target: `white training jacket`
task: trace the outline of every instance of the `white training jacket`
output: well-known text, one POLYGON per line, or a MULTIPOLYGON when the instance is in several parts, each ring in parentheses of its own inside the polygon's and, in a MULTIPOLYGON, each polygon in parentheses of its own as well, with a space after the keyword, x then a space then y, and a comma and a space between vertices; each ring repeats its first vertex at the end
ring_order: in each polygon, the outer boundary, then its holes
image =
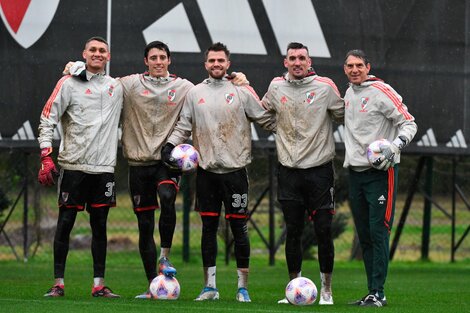
POLYGON ((191 89, 187 94, 179 120, 168 141, 175 146, 186 141, 192 133, 193 144, 200 154, 200 166, 207 171, 215 173, 228 173, 242 168, 251 162, 251 121, 255 121, 267 130, 273 130, 275 126, 275 120, 262 106, 258 97, 250 86, 235 86, 226 78, 220 79, 208 78, 191 89))
POLYGON ((62 135, 58 157, 58 164, 64 169, 82 171, 88 173, 113 173, 116 161, 118 142, 118 127, 123 101, 123 92, 121 84, 115 79, 102 73, 96 75, 85 70, 78 76, 68 75, 59 80, 43 109, 40 119, 38 140, 41 149, 52 146, 54 130, 60 121, 62 128, 62 135))
MULTIPOLYGON (((359 85, 350 84, 344 96, 345 104, 345 130, 344 134, 345 148, 345 160, 343 166, 352 168, 359 171, 370 168, 366 152, 368 145, 374 141, 385 138, 391 142, 399 136, 406 139, 406 144, 409 144, 417 132, 417 125, 413 116, 408 112, 408 108, 402 101, 402 97, 389 85, 374 76, 370 75, 368 79, 359 85)), ((398 157, 398 164, 400 160, 398 157)))

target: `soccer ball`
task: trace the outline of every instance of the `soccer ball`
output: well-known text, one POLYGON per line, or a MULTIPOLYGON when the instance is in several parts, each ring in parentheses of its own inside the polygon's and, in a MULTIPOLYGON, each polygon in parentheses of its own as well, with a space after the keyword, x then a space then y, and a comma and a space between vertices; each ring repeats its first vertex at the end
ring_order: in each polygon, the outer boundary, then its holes
POLYGON ((368 146, 367 151, 367 157, 369 162, 371 166, 377 169, 378 167, 381 163, 379 159, 383 159, 383 155, 381 151, 382 151, 384 147, 390 146, 392 144, 386 139, 380 139, 373 142, 368 146))
POLYGON ((310 305, 314 303, 317 297, 317 288, 315 284, 309 279, 305 277, 297 277, 290 281, 287 285, 285 289, 285 295, 288 302, 292 304, 301 306, 306 305, 310 305))
POLYGON ((184 172, 192 172, 197 168, 199 160, 199 154, 197 150, 193 146, 189 144, 180 144, 175 147, 171 152, 171 156, 176 159, 179 168, 184 172))
POLYGON ((150 284, 149 290, 152 298, 160 300, 175 300, 179 298, 180 292, 180 287, 179 283, 175 277, 171 277, 163 275, 160 275, 154 278, 150 284))

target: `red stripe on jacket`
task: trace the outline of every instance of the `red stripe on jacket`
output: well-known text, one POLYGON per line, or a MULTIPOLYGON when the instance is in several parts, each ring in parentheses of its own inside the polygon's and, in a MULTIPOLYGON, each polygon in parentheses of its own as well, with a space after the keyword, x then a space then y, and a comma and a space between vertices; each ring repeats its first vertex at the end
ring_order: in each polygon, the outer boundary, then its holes
POLYGON ((54 101, 62 86, 65 81, 66 80, 71 77, 71 75, 67 75, 63 77, 62 77, 57 83, 53 91, 45 105, 41 114, 47 118, 49 117, 52 106, 54 101))
POLYGON ((409 113, 404 107, 402 102, 395 93, 382 83, 375 83, 371 85, 371 86, 383 92, 393 103, 399 112, 404 116, 406 120, 411 120, 414 118, 409 113))
POLYGON ((326 77, 317 76, 315 79, 320 82, 326 83, 327 84, 331 86, 334 90, 336 94, 341 98, 340 93, 337 87, 334 82, 330 79, 326 77))

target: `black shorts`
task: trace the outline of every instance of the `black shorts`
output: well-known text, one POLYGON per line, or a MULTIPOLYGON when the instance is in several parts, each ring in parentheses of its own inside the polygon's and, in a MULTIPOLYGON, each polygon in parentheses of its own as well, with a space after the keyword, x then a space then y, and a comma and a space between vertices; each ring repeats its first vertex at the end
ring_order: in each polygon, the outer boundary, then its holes
POLYGON ((247 172, 245 168, 230 173, 218 174, 206 171, 202 168, 198 168, 197 173, 196 210, 203 216, 219 216, 221 213, 221 207, 223 202, 225 209, 225 218, 240 218, 244 219, 248 217, 248 181, 247 172))
POLYGON ((285 201, 293 202, 291 201, 301 202, 304 207, 308 210, 310 214, 314 214, 314 211, 318 209, 325 209, 334 210, 335 206, 334 201, 334 170, 332 161, 319 166, 305 169, 291 168, 279 165, 278 180, 278 199, 281 203, 285 201))
POLYGON ((129 166, 129 190, 133 205, 134 211, 137 212, 149 210, 154 210, 159 207, 157 196, 157 188, 163 184, 170 184, 178 191, 179 176, 172 173, 169 170, 162 162, 157 164, 148 166, 129 166))
POLYGON ((85 208, 88 210, 92 208, 105 207, 103 206, 113 207, 116 205, 115 186, 115 180, 114 173, 89 174, 81 171, 74 171, 61 169, 59 180, 59 190, 58 203, 60 208, 74 208, 82 212, 85 208))

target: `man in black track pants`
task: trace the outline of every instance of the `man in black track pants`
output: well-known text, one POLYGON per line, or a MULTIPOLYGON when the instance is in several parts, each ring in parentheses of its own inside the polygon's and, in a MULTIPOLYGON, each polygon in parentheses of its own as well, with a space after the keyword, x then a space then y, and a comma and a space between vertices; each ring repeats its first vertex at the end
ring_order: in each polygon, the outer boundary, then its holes
MULTIPOLYGON (((334 258, 334 247, 331 229, 333 216, 335 212, 334 201, 334 173, 332 161, 335 155, 335 145, 333 135, 332 121, 342 122, 344 115, 344 104, 334 83, 329 78, 318 76, 311 67, 312 63, 307 47, 300 43, 293 42, 288 45, 284 65, 287 71, 284 75, 273 79, 263 100, 263 105, 276 116, 277 122, 276 144, 279 162, 278 185, 278 197, 287 227, 285 250, 289 280, 301 276, 302 260, 302 233, 304 228, 306 212, 313 222, 318 244, 318 255, 320 267, 321 285, 319 304, 324 305, 334 304, 331 286, 334 258)), ((288 303, 285 298, 278 301, 278 303, 288 303)))

